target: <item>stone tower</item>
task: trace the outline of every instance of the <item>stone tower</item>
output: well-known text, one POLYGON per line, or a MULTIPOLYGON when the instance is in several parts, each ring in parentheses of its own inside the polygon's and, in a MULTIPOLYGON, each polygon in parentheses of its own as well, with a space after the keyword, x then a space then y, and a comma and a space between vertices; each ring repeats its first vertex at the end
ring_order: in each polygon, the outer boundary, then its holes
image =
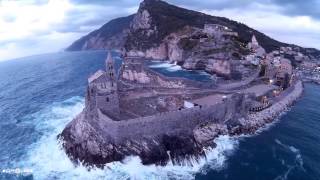
POLYGON ((99 110, 104 114, 108 116, 113 119, 117 119, 120 113, 119 106, 119 99, 117 85, 117 77, 113 59, 110 52, 105 62, 106 64, 106 71, 99 70, 93 75, 88 79, 89 84, 88 89, 86 100, 86 105, 91 113, 95 114, 99 110))
POLYGON ((119 107, 119 98, 118 93, 117 82, 118 78, 116 72, 114 58, 113 60, 112 55, 110 51, 106 60, 105 62, 106 64, 106 83, 107 91, 105 91, 101 94, 102 96, 103 97, 99 97, 98 104, 98 108, 105 114, 110 116, 114 118, 120 114, 119 107))
POLYGON ((105 62, 106 66, 107 79, 110 81, 111 88, 113 89, 117 89, 117 77, 115 68, 115 64, 111 54, 111 51, 110 53, 109 51, 108 56, 105 62))

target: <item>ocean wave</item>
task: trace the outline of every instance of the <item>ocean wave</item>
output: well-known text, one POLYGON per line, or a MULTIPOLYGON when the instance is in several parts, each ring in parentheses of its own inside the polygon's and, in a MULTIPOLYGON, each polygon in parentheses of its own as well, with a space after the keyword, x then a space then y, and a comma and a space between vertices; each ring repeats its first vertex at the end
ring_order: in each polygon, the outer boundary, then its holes
POLYGON ((287 167, 287 170, 281 174, 276 177, 275 180, 287 180, 288 178, 288 176, 291 172, 293 170, 296 168, 298 168, 304 171, 305 171, 304 167, 303 166, 303 160, 302 155, 299 149, 293 146, 282 143, 279 139, 275 139, 276 144, 280 145, 280 146, 286 150, 287 150, 293 153, 294 155, 294 164, 287 164, 287 162, 285 160, 281 159, 280 160, 282 164, 283 165, 287 167))
POLYGON ((173 64, 166 62, 156 62, 155 64, 149 65, 150 68, 161 69, 166 69, 167 71, 174 72, 181 70, 182 70, 181 66, 174 64, 173 64))
POLYGON ((46 179, 49 177, 55 176, 68 170, 73 169, 73 165, 66 155, 61 149, 61 145, 57 139, 57 135, 61 132, 68 122, 70 122, 77 114, 81 112, 84 106, 84 102, 83 98, 79 97, 74 97, 61 103, 56 103, 49 107, 32 115, 34 119, 35 127, 36 131, 42 134, 41 138, 27 149, 28 150, 26 160, 22 162, 18 166, 33 170, 33 176, 37 179, 46 179))
POLYGON ((165 166, 147 165, 143 165, 139 157, 129 156, 122 162, 107 163, 104 169, 94 168, 89 171, 82 165, 76 166, 72 163, 63 150, 60 143, 57 139, 57 136, 63 129, 77 114, 81 112, 84 106, 83 98, 75 97, 61 103, 57 103, 48 108, 33 115, 34 118, 36 118, 35 123, 37 131, 41 131, 42 137, 35 143, 29 146, 26 159, 17 166, 27 168, 32 170, 34 179, 149 179, 193 179, 197 173, 205 173, 212 169, 219 170, 225 167, 228 155, 232 153, 238 144, 237 140, 228 136, 220 136, 214 140, 217 145, 216 148, 212 148, 206 149, 206 157, 197 160, 195 159, 185 163, 185 165, 181 166, 170 163, 165 166))

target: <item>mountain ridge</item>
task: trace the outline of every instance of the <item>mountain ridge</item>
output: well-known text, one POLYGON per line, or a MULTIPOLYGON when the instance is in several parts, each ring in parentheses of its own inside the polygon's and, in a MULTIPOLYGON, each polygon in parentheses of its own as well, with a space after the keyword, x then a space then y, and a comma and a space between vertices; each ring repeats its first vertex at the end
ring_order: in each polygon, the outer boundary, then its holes
POLYGON ((201 28, 206 24, 217 24, 225 26, 233 30, 239 34, 239 41, 246 44, 250 41, 252 36, 255 35, 261 46, 268 52, 275 50, 279 50, 280 47, 290 46, 296 48, 307 55, 311 55, 316 57, 320 55, 319 49, 311 48, 303 48, 297 45, 284 43, 276 40, 242 23, 237 22, 224 17, 211 16, 203 13, 175 6, 160 0, 145 0, 139 4, 140 6, 137 13, 129 16, 111 20, 100 28, 92 32, 76 41, 65 50, 70 51, 105 49, 113 49, 122 50, 120 49, 145 51, 149 48, 154 48, 158 46, 163 42, 165 37, 171 33, 176 32, 186 26, 201 28), (148 15, 151 20, 150 26, 146 28, 142 27, 135 27, 135 23, 142 23, 136 21, 147 20, 142 18, 146 18, 148 15), (152 31, 158 31, 156 32, 152 34, 152 31))
MULTIPOLYGON (((121 17, 114 19, 111 20, 102 26, 98 29, 95 30, 82 37, 74 42, 68 47, 67 46, 66 51, 72 51, 87 50, 91 48, 85 47, 85 45, 91 37, 96 36, 102 36, 106 41, 113 36, 119 34, 119 32, 121 33, 124 29, 129 27, 130 23, 133 18, 135 14, 124 17, 121 17)), ((94 48, 94 47, 91 49, 100 49, 98 48, 94 48)), ((102 49, 104 48, 99 48, 102 49)))

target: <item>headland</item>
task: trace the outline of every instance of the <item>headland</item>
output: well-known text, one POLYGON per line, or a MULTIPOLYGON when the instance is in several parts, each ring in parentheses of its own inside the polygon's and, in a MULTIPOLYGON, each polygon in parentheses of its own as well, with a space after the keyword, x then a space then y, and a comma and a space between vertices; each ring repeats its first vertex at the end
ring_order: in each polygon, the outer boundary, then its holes
MULTIPOLYGON (((170 160, 178 164, 187 158, 205 156, 203 148, 209 146, 214 147, 213 139, 220 135, 226 134, 235 135, 254 133, 257 129, 272 121, 275 117, 289 106, 301 95, 303 87, 301 82, 291 73, 289 83, 284 90, 284 79, 278 79, 280 85, 273 84, 271 80, 265 81, 265 76, 246 79, 242 81, 225 84, 220 84, 215 81, 211 82, 198 82, 183 78, 177 78, 167 77, 154 71, 147 66, 144 59, 140 57, 131 57, 125 56, 120 71, 116 72, 113 59, 110 52, 106 61, 106 71, 99 70, 89 78, 84 110, 71 122, 67 126, 62 133, 63 145, 68 155, 75 161, 79 160, 85 164, 98 166, 100 167, 109 162, 123 160, 126 156, 133 155, 139 156, 144 164, 154 163, 164 165, 170 160)), ((260 74, 261 68, 257 68, 257 72, 253 72, 253 75, 260 74)))
POLYGON ((139 156, 144 164, 152 164, 165 165, 170 161, 176 164, 181 164, 184 160, 192 159, 206 155, 204 149, 208 147, 215 147, 214 139, 220 135, 232 135, 253 134, 260 128, 271 122, 295 102, 303 92, 302 80, 307 80, 300 69, 307 62, 314 62, 318 51, 307 51, 303 48, 278 42, 241 24, 226 19, 208 16, 200 13, 179 8, 158 0, 145 0, 141 5, 136 15, 121 19, 123 31, 119 34, 107 38, 107 44, 103 44, 104 40, 96 32, 74 43, 69 49, 88 49, 93 48, 118 49, 123 61, 120 69, 116 69, 114 60, 110 52, 107 57, 104 70, 100 70, 88 78, 88 85, 85 97, 85 107, 81 113, 70 122, 59 136, 63 143, 63 147, 68 155, 75 163, 81 162, 85 165, 103 167, 106 163, 123 160, 127 156, 139 156), (179 77, 168 77, 150 68, 147 63, 152 60, 160 60, 176 64, 189 71, 200 70, 211 75, 211 80, 207 82, 197 81, 179 77), (168 27, 164 18, 171 18, 178 22, 168 27), (175 14, 178 12, 186 16, 182 16, 175 14), (122 42, 113 43, 117 39, 122 42), (162 12, 156 7, 162 7, 162 12))

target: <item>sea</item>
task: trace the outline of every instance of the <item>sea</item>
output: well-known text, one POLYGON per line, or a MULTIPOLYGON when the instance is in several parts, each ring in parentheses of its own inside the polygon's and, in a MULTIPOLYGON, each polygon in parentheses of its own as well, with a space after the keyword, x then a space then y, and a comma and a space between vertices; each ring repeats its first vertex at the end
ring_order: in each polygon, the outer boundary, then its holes
MULTIPOLYGON (((169 162, 167 166, 142 165, 140 158, 133 156, 128 157, 122 162, 107 163, 104 169, 93 168, 89 170, 81 165, 74 165, 69 159, 61 147, 61 143, 56 138, 63 129, 84 108, 84 97, 88 77, 98 70, 104 68, 104 62, 107 55, 107 51, 85 51, 83 52, 63 52, 33 56, 0 62, 0 179, 43 180, 97 180, 101 179, 140 180, 172 180, 179 179, 186 180, 190 179, 207 180, 320 180, 320 86, 313 84, 305 84, 304 94, 291 109, 284 113, 273 123, 260 130, 255 135, 238 137, 221 136, 214 140, 218 147, 211 149, 206 149, 207 158, 192 161, 181 166, 174 165, 169 162)), ((181 76, 196 80, 207 80, 208 76, 202 72, 195 73, 183 70, 177 66, 162 62, 155 62, 151 67, 160 72, 169 74, 173 76, 181 76)), ((113 53, 118 68, 121 64, 121 60, 116 53, 113 53)))

